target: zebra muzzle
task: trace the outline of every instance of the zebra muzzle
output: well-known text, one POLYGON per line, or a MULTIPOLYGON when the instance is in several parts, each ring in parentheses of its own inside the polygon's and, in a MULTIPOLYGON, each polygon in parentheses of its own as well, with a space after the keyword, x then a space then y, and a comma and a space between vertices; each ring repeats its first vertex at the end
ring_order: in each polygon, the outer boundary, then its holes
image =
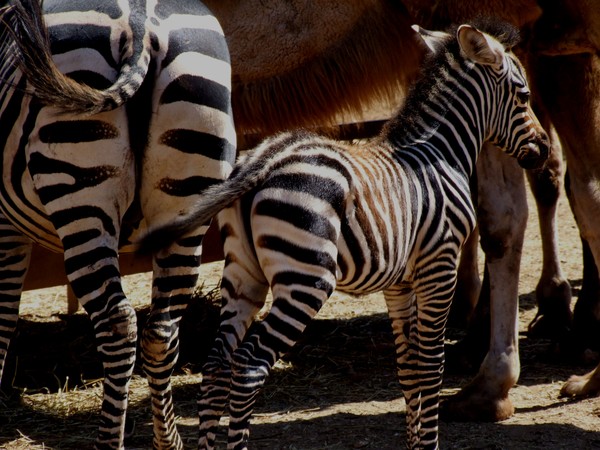
POLYGON ((548 138, 544 135, 539 135, 534 141, 530 141, 520 149, 517 159, 520 166, 525 169, 539 169, 544 165, 549 155, 550 147, 548 138))

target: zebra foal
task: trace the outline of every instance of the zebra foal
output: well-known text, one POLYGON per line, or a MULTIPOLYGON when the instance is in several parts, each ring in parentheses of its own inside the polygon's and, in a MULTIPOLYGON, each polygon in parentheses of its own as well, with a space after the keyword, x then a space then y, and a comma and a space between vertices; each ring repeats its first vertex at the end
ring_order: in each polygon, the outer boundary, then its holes
MULTIPOLYGON (((66 273, 73 291, 92 321, 98 350, 104 369, 104 394, 96 448, 123 448, 129 385, 136 357, 137 332, 136 313, 122 290, 118 252, 134 250, 130 244, 145 227, 168 223, 179 211, 190 207, 200 195, 198 188, 220 182, 231 172, 237 148, 231 108, 231 70, 228 48, 221 27, 210 11, 198 0, 44 0, 41 10, 39 0, 20 0, 3 9, 0 35, 0 142, 2 148, 0 202, 0 376, 4 367, 7 349, 17 323, 19 299, 34 241, 64 254, 66 273)), ((152 308, 142 334, 142 365, 150 387, 154 427, 153 448, 184 448, 175 425, 170 379, 178 354, 178 323, 197 284, 204 226, 197 228, 153 256, 152 308)))
POLYGON ((409 448, 438 448, 438 406, 444 359, 444 329, 456 280, 457 258, 462 245, 476 223, 468 181, 483 143, 491 140, 526 168, 541 166, 548 154, 548 139, 529 106, 529 91, 523 68, 510 50, 518 34, 507 25, 482 22, 477 26, 463 25, 448 33, 416 30, 432 51, 419 81, 413 86, 402 109, 386 126, 380 137, 368 143, 353 145, 333 141, 305 132, 289 132, 271 138, 240 159, 227 181, 206 191, 196 206, 167 227, 155 230, 146 237, 149 245, 160 245, 216 215, 224 241, 225 265, 223 274, 221 322, 216 341, 204 368, 199 404, 200 448, 213 448, 219 417, 229 408, 228 449, 247 448, 250 418, 257 393, 275 362, 290 348, 335 289, 360 294, 383 290, 395 338, 398 374, 405 398, 409 448), (263 321, 253 321, 271 287, 274 301, 263 321))

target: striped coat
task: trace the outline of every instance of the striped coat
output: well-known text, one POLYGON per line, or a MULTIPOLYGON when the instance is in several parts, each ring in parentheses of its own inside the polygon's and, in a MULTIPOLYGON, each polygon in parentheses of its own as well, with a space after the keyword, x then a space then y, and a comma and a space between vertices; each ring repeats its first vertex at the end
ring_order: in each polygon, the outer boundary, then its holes
POLYGON ((161 247, 216 215, 224 241, 225 267, 223 272, 221 323, 214 347, 203 370, 200 406, 200 447, 213 448, 219 417, 229 408, 228 448, 243 449, 248 445, 249 423, 256 396, 276 360, 290 348, 335 289, 357 294, 384 291, 395 338, 398 372, 407 407, 408 445, 412 448, 438 448, 438 402, 443 370, 445 325, 456 282, 458 252, 476 223, 468 182, 483 143, 490 140, 528 168, 540 166, 548 155, 548 139, 529 106, 529 91, 522 66, 509 50, 515 33, 509 26, 482 22, 485 32, 466 24, 449 33, 418 31, 433 52, 418 83, 413 86, 403 108, 376 140, 357 144, 341 143, 306 132, 283 133, 267 140, 239 160, 228 180, 206 191, 196 205, 167 226, 152 230, 145 244, 161 247), (273 295, 272 307, 262 322, 253 320, 264 302, 269 287, 273 295))
MULTIPOLYGON (((236 139, 231 110, 231 70, 228 49, 221 27, 209 10, 198 0, 45 0, 41 12, 38 0, 23 0, 2 9, 3 21, 0 30, 0 131, 2 148, 0 198, 0 357, 0 374, 5 364, 6 352, 18 318, 18 303, 33 241, 64 254, 66 274, 75 295, 90 315, 105 376, 101 419, 96 448, 123 448, 129 382, 136 358, 137 328, 135 312, 122 290, 117 252, 126 250, 145 227, 166 224, 196 201, 202 189, 222 180, 230 173, 236 153, 236 139)), ((142 337, 142 364, 150 385, 154 423, 153 445, 157 448, 183 448, 175 427, 170 378, 178 353, 178 322, 197 284, 202 240, 207 227, 199 227, 155 255, 151 314, 142 337)))

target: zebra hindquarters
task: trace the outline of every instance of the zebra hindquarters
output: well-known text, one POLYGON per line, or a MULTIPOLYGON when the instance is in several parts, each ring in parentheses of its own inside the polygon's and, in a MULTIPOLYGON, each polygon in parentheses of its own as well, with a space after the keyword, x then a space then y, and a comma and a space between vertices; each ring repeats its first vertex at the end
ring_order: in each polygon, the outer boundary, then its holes
POLYGON ((436 274, 428 274, 428 277, 436 280, 419 286, 417 280, 415 287, 405 285, 392 287, 384 291, 395 339, 398 376, 406 404, 406 417, 408 441, 410 449, 438 449, 438 432, 439 400, 444 364, 444 341, 445 327, 456 282, 456 267, 451 270, 444 270, 436 274))
MULTIPOLYGON (((169 224, 176 216, 190 210, 206 188, 225 179, 231 171, 236 155, 236 137, 233 123, 231 101, 231 70, 227 45, 222 31, 215 17, 198 0, 167 1, 154 18, 156 24, 155 59, 148 138, 143 154, 141 167, 140 199, 143 216, 149 228, 169 224)), ((202 240, 208 228, 208 223, 154 255, 154 274, 151 312, 142 337, 143 367, 147 376, 151 392, 154 426, 154 448, 182 448, 182 443, 176 430, 170 381, 179 351, 179 321, 198 283, 202 240)), ((137 113, 130 110, 130 116, 137 113)))
MULTIPOLYGON (((229 395, 230 424, 228 434, 228 449, 246 449, 249 436, 249 422, 257 396, 275 362, 297 342, 305 328, 332 293, 336 285, 337 238, 340 233, 340 223, 336 216, 327 215, 323 210, 309 208, 306 195, 299 192, 288 191, 283 197, 280 189, 264 189, 254 198, 249 224, 247 220, 248 213, 243 211, 243 203, 250 204, 250 198, 241 200, 242 210, 236 221, 232 220, 225 226, 228 230, 225 241, 227 255, 239 255, 237 266, 231 262, 224 281, 224 289, 235 287, 229 293, 228 308, 234 312, 244 312, 227 320, 236 336, 227 343, 233 347, 248 325, 251 314, 260 306, 264 290, 260 285, 264 279, 272 289, 273 303, 263 320, 254 322, 242 338, 231 359, 231 387, 229 395), (304 207, 304 215, 290 214, 291 207, 304 207), (252 242, 243 234, 249 225, 252 242), (243 283, 252 283, 255 287, 253 292, 243 283), (250 269, 240 270, 243 265, 250 269), (322 213, 321 220, 316 219, 322 213)), ((315 200, 318 206, 323 205, 315 200)))
POLYGON ((8 348, 15 331, 18 319, 19 305, 22 290, 30 259, 32 246, 31 241, 20 233, 4 216, 0 213, 0 268, 0 322, 0 386, 10 390, 11 386, 6 385, 2 386, 2 377, 5 372, 5 368, 8 348))
MULTIPOLYGON (((217 20, 198 0, 186 0, 182 2, 170 2, 185 10, 185 26, 181 25, 182 15, 176 13, 155 19, 160 21, 157 32, 155 74, 147 145, 143 152, 140 192, 141 205, 145 220, 151 229, 169 224, 176 216, 192 210, 204 189, 225 179, 231 172, 236 155, 236 136, 233 120, 231 100, 231 68, 227 43, 217 20)), ((167 7, 161 14, 168 13, 167 7)))
MULTIPOLYGON (((122 448, 123 444, 129 383, 133 370, 136 352, 137 328, 135 311, 123 292, 118 258, 119 238, 123 216, 133 201, 135 194, 135 162, 129 147, 129 135, 124 108, 84 118, 80 116, 57 116, 53 107, 43 107, 40 111, 29 142, 28 155, 28 168, 35 190, 63 246, 66 274, 74 293, 90 317, 94 328, 97 347, 104 367, 104 397, 101 421, 96 447, 101 448, 122 448)), ((50 236, 54 230, 43 230, 50 236)))

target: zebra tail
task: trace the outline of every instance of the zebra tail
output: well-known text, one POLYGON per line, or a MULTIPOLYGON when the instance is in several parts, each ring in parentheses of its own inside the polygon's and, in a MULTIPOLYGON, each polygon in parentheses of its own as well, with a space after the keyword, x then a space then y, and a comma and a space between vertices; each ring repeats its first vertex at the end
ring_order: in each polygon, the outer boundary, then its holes
MULTIPOLYGON (((14 40, 12 57, 34 90, 28 93, 39 99, 43 104, 53 106, 66 113, 90 115, 117 108, 131 98, 140 87, 148 71, 150 59, 150 44, 145 44, 141 54, 134 59, 123 61, 117 81, 107 89, 102 91, 77 82, 60 72, 52 58, 48 34, 39 0, 11 1, 11 11, 2 18, 2 26, 8 29, 14 40)), ((132 40, 144 39, 143 35, 133 35, 132 40)))
POLYGON ((183 211, 169 223, 154 229, 150 227, 148 232, 138 242, 137 252, 142 253, 153 252, 167 247, 172 244, 180 237, 199 228, 200 226, 209 224, 212 219, 221 211, 261 184, 269 174, 270 166, 261 158, 243 158, 239 160, 229 178, 202 191, 200 198, 194 205, 191 210, 183 211))

